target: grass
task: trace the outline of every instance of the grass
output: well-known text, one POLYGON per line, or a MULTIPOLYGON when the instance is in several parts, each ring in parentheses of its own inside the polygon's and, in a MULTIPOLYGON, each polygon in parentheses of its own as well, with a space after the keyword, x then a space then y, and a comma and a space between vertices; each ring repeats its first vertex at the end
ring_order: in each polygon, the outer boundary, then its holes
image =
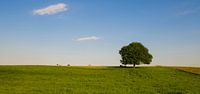
POLYGON ((180 71, 175 68, 165 67, 141 67, 133 69, 133 68, 104 67, 66 67, 58 66, 60 67, 52 66, 0 66, 0 94, 200 94, 200 75, 191 73, 190 72, 180 71))
POLYGON ((178 70, 181 70, 186 72, 190 72, 196 74, 200 74, 200 68, 198 67, 177 67, 178 70))

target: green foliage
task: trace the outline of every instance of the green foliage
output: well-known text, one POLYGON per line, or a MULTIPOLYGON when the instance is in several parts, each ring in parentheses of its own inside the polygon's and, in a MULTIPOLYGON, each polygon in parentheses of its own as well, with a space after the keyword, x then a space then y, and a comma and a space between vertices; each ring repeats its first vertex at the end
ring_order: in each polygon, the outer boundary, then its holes
POLYGON ((120 51, 119 50, 119 54, 120 54, 122 58, 121 63, 125 65, 128 64, 133 64, 135 67, 135 65, 144 64, 150 64, 150 63, 152 60, 153 56, 149 53, 148 49, 141 44, 142 43, 137 42, 133 42, 131 43, 127 46, 122 47, 120 51))
POLYGON ((184 72, 176 69, 177 68, 159 67, 139 67, 134 70, 131 68, 125 68, 103 67, 79 67, 45 66, 0 66, 0 94, 199 94, 200 90, 200 75, 196 75, 188 72, 184 72))

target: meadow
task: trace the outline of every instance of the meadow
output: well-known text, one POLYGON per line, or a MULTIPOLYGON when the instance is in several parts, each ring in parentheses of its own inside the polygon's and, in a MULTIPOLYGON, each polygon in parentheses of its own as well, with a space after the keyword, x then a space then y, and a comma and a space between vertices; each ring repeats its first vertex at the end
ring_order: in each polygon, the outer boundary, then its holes
MULTIPOLYGON (((192 71, 184 71, 180 70, 175 67, 139 67, 134 69, 132 68, 107 67, 96 67, 88 66, 83 67, 51 66, 0 66, 0 94, 200 94, 200 75, 197 73, 192 73, 192 71)), ((200 68, 196 68, 195 70, 200 70, 200 68)))

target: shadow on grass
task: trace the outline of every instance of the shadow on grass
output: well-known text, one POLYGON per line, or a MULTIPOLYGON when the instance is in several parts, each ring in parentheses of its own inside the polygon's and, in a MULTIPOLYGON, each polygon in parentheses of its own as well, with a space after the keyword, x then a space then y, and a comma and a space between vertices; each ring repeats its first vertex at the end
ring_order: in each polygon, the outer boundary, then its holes
POLYGON ((200 74, 189 71, 180 69, 175 69, 178 71, 183 72, 194 75, 198 75, 199 77, 200 74))
MULTIPOLYGON (((125 66, 127 67, 123 66, 110 66, 113 68, 130 68, 134 69, 135 68, 132 66, 125 66)), ((134 67, 136 68, 143 68, 141 67, 134 67)))

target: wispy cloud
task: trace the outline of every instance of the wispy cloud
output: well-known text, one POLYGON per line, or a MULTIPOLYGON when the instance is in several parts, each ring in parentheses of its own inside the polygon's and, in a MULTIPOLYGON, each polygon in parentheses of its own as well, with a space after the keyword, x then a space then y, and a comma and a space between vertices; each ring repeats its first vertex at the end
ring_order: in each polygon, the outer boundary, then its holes
POLYGON ((96 41, 94 40, 99 40, 101 38, 94 36, 90 36, 86 37, 81 37, 75 40, 78 41, 87 41, 91 40, 96 41))
POLYGON ((180 12, 179 11, 178 15, 186 15, 193 14, 197 12, 197 10, 184 10, 180 12))
POLYGON ((63 12, 68 10, 68 6, 66 4, 62 3, 57 3, 59 4, 50 5, 44 8, 37 9, 33 11, 33 14, 36 15, 49 15, 58 13, 63 12))
POLYGON ((190 15, 194 15, 195 13, 195 15, 199 13, 200 11, 200 7, 199 6, 191 5, 187 5, 189 4, 183 6, 179 8, 178 7, 177 14, 177 15, 181 16, 190 15))

